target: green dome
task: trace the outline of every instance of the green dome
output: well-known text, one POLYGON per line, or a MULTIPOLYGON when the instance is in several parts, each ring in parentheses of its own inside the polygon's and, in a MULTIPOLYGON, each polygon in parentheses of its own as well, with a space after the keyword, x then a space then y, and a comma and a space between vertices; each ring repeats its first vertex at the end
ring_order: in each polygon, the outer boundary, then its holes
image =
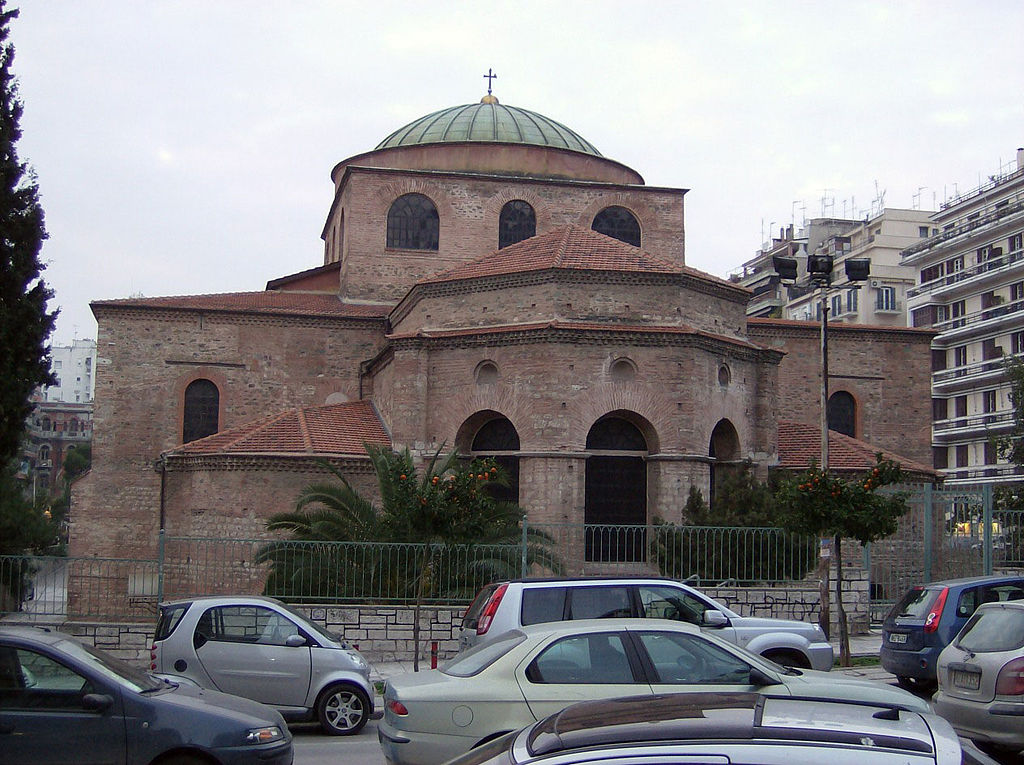
POLYGON ((603 156, 594 146, 569 128, 540 114, 516 107, 502 105, 492 96, 485 96, 480 103, 451 107, 424 116, 395 131, 381 142, 376 149, 429 144, 463 142, 493 142, 538 145, 571 150, 597 156, 603 156))

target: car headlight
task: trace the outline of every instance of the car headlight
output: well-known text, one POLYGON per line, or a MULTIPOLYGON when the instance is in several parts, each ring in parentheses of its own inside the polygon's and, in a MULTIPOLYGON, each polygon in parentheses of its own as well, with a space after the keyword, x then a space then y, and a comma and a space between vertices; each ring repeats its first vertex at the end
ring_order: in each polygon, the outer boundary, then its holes
POLYGON ((349 650, 347 653, 354 663, 359 669, 364 669, 368 668, 369 664, 365 658, 358 652, 349 650))
POLYGON ((257 744, 261 744, 270 743, 284 738, 282 730, 277 726, 268 726, 249 730, 246 734, 246 743, 257 744))

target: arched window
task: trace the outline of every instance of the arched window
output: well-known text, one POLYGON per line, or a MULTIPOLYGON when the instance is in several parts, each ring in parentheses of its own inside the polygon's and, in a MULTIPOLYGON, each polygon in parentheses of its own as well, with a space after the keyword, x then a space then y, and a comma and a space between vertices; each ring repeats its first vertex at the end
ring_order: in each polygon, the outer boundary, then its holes
POLYGON ((496 364, 490 361, 484 361, 478 365, 475 374, 476 383, 479 385, 492 385, 497 383, 499 379, 499 371, 496 364))
POLYGON ((636 378, 636 368, 631 361, 621 357, 612 363, 609 370, 612 381, 616 383, 624 383, 633 382, 636 378))
POLYGON ((486 422, 477 432, 472 440, 471 451, 473 457, 491 457, 505 472, 508 479, 508 486, 493 486, 492 493, 495 498, 502 501, 519 502, 519 459, 516 453, 520 448, 520 440, 514 425, 506 417, 500 416, 486 422))
POLYGON ((47 445, 41 445, 38 451, 38 461, 41 466, 49 462, 51 458, 51 448, 47 445))
POLYGON ((218 431, 219 406, 219 391, 214 383, 206 379, 197 379, 187 386, 184 396, 183 429, 182 442, 187 443, 213 434, 218 431))
POLYGON ((831 395, 828 400, 827 413, 828 428, 855 438, 855 401, 852 395, 845 391, 840 391, 831 395))
POLYGON ((646 538, 644 527, 647 520, 647 481, 645 456, 648 450, 648 444, 643 434, 635 424, 619 416, 606 416, 595 423, 588 434, 586 448, 593 453, 586 460, 584 521, 586 525, 585 549, 586 561, 632 562, 645 560, 646 538))
POLYGON ((423 250, 438 250, 439 236, 439 219, 436 207, 431 200, 422 194, 412 193, 399 197, 391 206, 388 213, 387 224, 387 248, 423 250))
POLYGON ((639 223, 634 215, 628 209, 618 206, 610 206, 599 212, 592 223, 593 230, 637 247, 641 246, 641 232, 639 223))
POLYGON ((736 429, 728 419, 722 419, 716 425, 712 433, 709 448, 709 457, 713 458, 710 464, 710 503, 712 508, 720 485, 735 469, 735 464, 729 465, 730 462, 735 463, 739 460, 740 452, 739 438, 736 429))
POLYGON ((504 205, 500 214, 499 223, 499 240, 498 245, 499 249, 534 236, 536 232, 536 218, 534 210, 530 204, 521 200, 512 200, 504 205))

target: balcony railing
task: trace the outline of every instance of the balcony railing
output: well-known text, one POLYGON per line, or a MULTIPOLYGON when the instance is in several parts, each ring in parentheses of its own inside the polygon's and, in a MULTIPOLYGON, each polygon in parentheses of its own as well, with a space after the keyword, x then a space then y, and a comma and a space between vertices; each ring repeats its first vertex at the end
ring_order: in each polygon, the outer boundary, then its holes
POLYGON ((1015 413, 1011 411, 996 413, 988 413, 980 415, 964 416, 942 420, 933 421, 933 431, 937 433, 953 430, 974 429, 987 429, 998 426, 1004 426, 1013 423, 1015 413))
POLYGON ((972 378, 996 372, 1004 372, 1006 357, 1001 357, 933 372, 932 377, 933 384, 939 384, 968 378, 972 378))
POLYGON ((929 281, 909 289, 907 293, 908 297, 929 293, 941 288, 997 271, 1007 269, 1012 265, 1024 259, 1024 249, 1018 249, 974 265, 929 281))
POLYGON ((927 250, 937 245, 968 233, 976 229, 994 222, 1002 218, 1024 210, 1024 199, 998 208, 985 215, 949 229, 944 230, 938 234, 924 241, 907 248, 901 252, 903 260, 914 255, 927 250))
POLYGON ((1024 298, 1013 302, 997 305, 969 314, 963 315, 935 323, 931 327, 941 332, 945 332, 955 329, 970 326, 978 323, 1024 311, 1024 298))

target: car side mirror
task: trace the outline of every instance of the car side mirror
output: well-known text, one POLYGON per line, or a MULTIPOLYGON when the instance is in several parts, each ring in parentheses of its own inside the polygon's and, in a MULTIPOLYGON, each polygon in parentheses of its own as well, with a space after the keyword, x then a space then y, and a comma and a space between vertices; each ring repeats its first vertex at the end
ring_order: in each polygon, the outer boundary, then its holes
POLYGON ((725 614, 718 610, 714 609, 707 609, 703 614, 701 622, 701 626, 713 628, 721 628, 727 626, 729 622, 725 614))
POLYGON ((749 674, 749 681, 751 685, 761 687, 780 684, 779 680, 772 677, 763 671, 755 667, 751 667, 749 674))
POLYGON ((88 711, 101 712, 112 706, 113 702, 113 697, 107 694, 90 693, 83 696, 81 702, 82 708, 88 711))
POLYGON ((308 645, 306 638, 302 635, 297 633, 288 636, 285 640, 285 645, 289 647, 300 647, 308 645))

